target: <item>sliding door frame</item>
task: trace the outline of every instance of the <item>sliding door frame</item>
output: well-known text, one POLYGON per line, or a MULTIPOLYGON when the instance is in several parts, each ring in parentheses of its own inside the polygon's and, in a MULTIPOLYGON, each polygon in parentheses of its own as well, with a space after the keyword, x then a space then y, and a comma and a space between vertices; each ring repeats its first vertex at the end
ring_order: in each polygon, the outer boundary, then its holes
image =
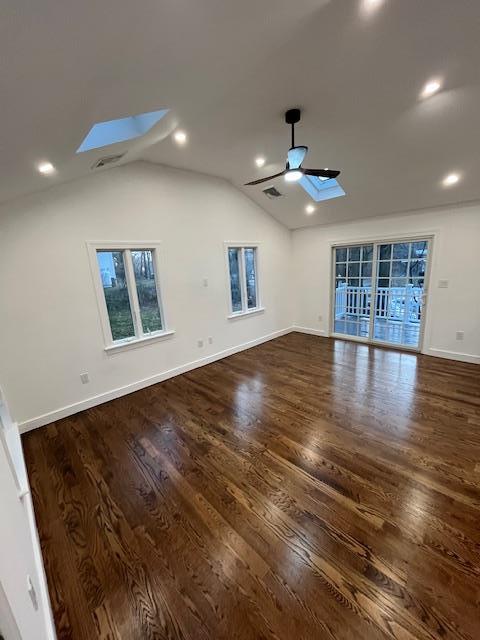
POLYGON ((360 239, 336 241, 330 241, 330 293, 329 336, 334 338, 404 350, 418 353, 422 353, 425 332, 430 285, 430 279, 433 260, 433 252, 436 235, 434 231, 423 233, 418 233, 411 235, 385 236, 377 237, 373 239, 368 237, 360 239), (422 301, 422 315, 421 319, 418 346, 412 346, 382 341, 374 338, 374 323, 377 294, 377 281, 378 247, 383 244, 391 244, 405 242, 416 242, 418 241, 428 241, 428 249, 422 301), (344 247, 369 245, 373 244, 372 271, 372 287, 368 337, 352 336, 335 332, 335 311, 336 279, 335 268, 336 264, 335 257, 335 249, 344 247))

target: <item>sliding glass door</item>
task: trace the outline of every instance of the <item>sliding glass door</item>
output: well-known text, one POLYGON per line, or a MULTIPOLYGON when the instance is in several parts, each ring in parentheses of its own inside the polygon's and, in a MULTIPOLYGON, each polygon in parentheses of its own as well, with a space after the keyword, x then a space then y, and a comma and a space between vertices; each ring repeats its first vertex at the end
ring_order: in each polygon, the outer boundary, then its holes
POLYGON ((420 349, 424 311, 427 267, 429 252, 429 239, 411 241, 382 243, 372 243, 335 247, 333 256, 334 272, 333 330, 335 335, 351 337, 355 339, 403 346, 414 349, 420 349))

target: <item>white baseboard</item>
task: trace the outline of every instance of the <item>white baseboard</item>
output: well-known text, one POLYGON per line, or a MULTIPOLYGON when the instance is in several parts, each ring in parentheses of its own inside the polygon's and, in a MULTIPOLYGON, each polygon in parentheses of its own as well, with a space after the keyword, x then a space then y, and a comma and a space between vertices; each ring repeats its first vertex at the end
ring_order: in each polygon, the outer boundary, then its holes
POLYGON ((24 433, 63 418, 136 391, 211 363, 242 351, 287 334, 293 331, 292 326, 259 338, 188 363, 127 385, 108 391, 33 418, 19 424, 20 433, 24 433))
POLYGON ((306 334, 319 336, 324 337, 328 337, 328 332, 324 330, 305 327, 295 325, 292 327, 292 331, 298 332, 306 334))
MULTIPOLYGON (((323 337, 328 337, 328 331, 295 325, 259 338, 194 361, 185 364, 175 368, 118 388, 97 395, 25 421, 19 424, 20 433, 24 433, 79 412, 160 382, 203 366, 284 335, 292 332, 296 332, 323 337)), ((479 356, 432 348, 424 350, 423 354, 471 363, 480 364, 480 356, 479 356)))
POLYGON ((435 348, 428 348, 421 352, 426 355, 460 361, 470 363, 476 364, 480 364, 480 355, 475 355, 452 351, 435 348))

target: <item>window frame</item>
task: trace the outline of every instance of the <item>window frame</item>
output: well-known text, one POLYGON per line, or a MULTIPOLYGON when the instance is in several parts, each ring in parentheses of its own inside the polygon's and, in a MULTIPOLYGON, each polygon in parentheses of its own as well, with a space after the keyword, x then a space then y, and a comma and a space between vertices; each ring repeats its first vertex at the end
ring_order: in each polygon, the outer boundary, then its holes
POLYGON ((90 267, 94 285, 104 341, 104 348, 105 352, 120 351, 150 343, 174 335, 174 330, 169 329, 165 312, 162 294, 164 290, 162 279, 161 256, 161 242, 109 242, 88 242, 87 247, 90 263, 90 267), (97 251, 115 251, 122 252, 124 264, 127 289, 135 335, 131 337, 118 340, 113 340, 110 322, 97 256, 97 251), (141 251, 148 250, 152 251, 152 259, 155 277, 155 283, 160 316, 163 329, 149 333, 144 333, 143 328, 131 251, 141 251))
POLYGON ((260 277, 259 256, 260 242, 224 242, 224 247, 226 270, 227 286, 228 308, 227 319, 233 319, 247 316, 265 311, 265 307, 263 306, 260 291, 260 277), (234 311, 232 301, 231 279, 229 259, 229 249, 236 249, 240 250, 239 262, 240 274, 240 285, 242 310, 234 311), (255 279, 256 306, 252 308, 248 308, 248 298, 246 276, 245 249, 254 249, 255 279))

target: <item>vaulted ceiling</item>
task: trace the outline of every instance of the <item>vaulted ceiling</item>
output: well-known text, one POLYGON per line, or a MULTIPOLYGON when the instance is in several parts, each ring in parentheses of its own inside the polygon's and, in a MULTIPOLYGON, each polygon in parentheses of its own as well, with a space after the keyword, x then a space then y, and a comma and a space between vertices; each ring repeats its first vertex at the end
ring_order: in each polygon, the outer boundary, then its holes
POLYGON ((92 173, 91 165, 102 155, 127 152, 122 163, 142 159, 227 178, 290 228, 410 210, 480 198, 480 2, 476 0, 288 0, 143 0, 138 3, 122 0, 63 2, 56 0, 21 0, 2 4, 0 11, 0 84, 1 88, 0 201, 92 173), (242 187, 245 181, 283 169, 290 135, 283 121, 284 110, 295 105, 304 110, 296 141, 311 147, 306 166, 339 168, 346 196, 316 205, 315 214, 306 215, 307 194, 297 185, 278 180, 274 183, 285 196, 270 202, 259 188, 242 187), (93 123, 164 108, 171 112, 143 138, 80 154, 74 153, 93 123), (442 89, 429 99, 420 99, 422 88, 432 77, 441 79, 442 89), (54 163, 58 173, 47 178, 36 171, 36 164, 44 159, 54 163), (188 145, 176 146, 170 134, 178 126, 188 132, 188 145), (445 189, 441 179, 452 171, 461 175, 459 183, 445 189), (262 154, 268 162, 259 170, 253 160, 262 154))

